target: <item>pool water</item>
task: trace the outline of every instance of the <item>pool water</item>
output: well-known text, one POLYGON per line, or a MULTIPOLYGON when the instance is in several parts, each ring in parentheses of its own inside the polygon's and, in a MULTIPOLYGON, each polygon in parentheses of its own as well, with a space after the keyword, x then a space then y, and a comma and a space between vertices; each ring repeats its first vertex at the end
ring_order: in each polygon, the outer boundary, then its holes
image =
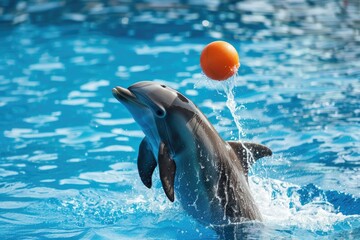
POLYGON ((249 181, 255 199, 264 217, 264 224, 260 229, 249 223, 243 224, 243 230, 249 239, 313 239, 317 238, 348 239, 360 239, 360 6, 358 1, 229 1, 225 4, 218 1, 135 1, 15 1, 0 1, 0 180, 0 236, 5 239, 216 239, 217 235, 212 229, 197 222, 184 212, 177 201, 170 203, 164 194, 156 171, 153 178, 154 186, 150 191, 141 182, 137 172, 136 161, 139 144, 144 135, 127 110, 111 95, 111 88, 117 85, 127 87, 138 81, 149 80, 161 82, 185 94, 202 110, 225 140, 237 139, 265 144, 273 150, 273 156, 259 160, 253 167, 249 181), (223 86, 210 81, 200 72, 199 57, 202 49, 207 43, 219 39, 231 42, 239 52, 241 63, 238 75, 231 82, 233 89, 225 93, 223 86), (234 101, 229 101, 229 95, 233 94, 234 101))

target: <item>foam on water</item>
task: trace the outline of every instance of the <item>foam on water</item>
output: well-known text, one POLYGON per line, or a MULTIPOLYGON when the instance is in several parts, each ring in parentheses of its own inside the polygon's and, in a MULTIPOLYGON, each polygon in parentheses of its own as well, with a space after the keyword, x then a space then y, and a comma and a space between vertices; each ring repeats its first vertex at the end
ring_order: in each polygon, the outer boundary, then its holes
POLYGON ((359 215, 353 215, 347 216, 340 212, 333 204, 328 201, 325 193, 315 196, 306 203, 304 204, 301 200, 302 196, 301 192, 304 191, 308 194, 311 194, 312 189, 307 187, 302 187, 282 181, 268 178, 262 178, 255 176, 249 178, 250 186, 256 201, 263 215, 266 224, 276 228, 284 228, 292 229, 297 228, 309 231, 314 233, 325 232, 323 233, 334 231, 339 224, 346 224, 347 221, 355 217, 359 217, 359 215))

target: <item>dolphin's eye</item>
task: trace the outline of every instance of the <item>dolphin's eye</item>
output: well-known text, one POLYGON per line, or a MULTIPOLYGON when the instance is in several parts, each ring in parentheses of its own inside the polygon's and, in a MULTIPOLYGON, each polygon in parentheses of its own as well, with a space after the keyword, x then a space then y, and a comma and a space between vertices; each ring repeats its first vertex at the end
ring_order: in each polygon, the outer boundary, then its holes
POLYGON ((178 93, 177 94, 179 99, 184 102, 188 103, 189 102, 182 94, 178 93))
POLYGON ((166 88, 166 86, 165 85, 161 85, 161 87, 166 88))
POLYGON ((159 109, 159 110, 156 111, 157 118, 158 117, 162 118, 165 117, 166 114, 165 111, 159 109))

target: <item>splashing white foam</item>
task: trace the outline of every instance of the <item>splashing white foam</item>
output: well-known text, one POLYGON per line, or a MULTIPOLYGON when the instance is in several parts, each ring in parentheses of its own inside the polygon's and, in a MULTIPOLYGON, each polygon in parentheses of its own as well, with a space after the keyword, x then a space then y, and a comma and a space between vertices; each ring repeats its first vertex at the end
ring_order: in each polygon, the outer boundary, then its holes
POLYGON ((281 226, 281 228, 299 228, 313 232, 317 231, 326 232, 334 230, 334 226, 338 223, 345 221, 348 216, 343 215, 342 213, 335 209, 333 205, 327 201, 325 197, 318 197, 306 204, 302 204, 300 200, 300 193, 297 191, 301 189, 301 187, 296 185, 278 180, 266 178, 260 178, 252 175, 249 179, 250 188, 264 218, 265 223, 275 226, 281 226))

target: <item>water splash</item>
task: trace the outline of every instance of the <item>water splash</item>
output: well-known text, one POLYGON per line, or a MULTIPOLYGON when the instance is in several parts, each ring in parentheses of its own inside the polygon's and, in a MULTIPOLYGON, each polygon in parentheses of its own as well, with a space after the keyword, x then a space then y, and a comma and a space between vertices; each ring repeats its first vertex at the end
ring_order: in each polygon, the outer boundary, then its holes
MULTIPOLYGON (((254 197, 258 204, 263 215, 265 224, 277 228, 283 228, 294 229, 299 228, 315 234, 321 235, 341 229, 343 230, 350 229, 349 222, 352 222, 352 219, 358 217, 358 213, 351 212, 351 215, 344 214, 335 203, 331 201, 330 197, 333 193, 338 197, 343 197, 340 192, 324 191, 311 184, 303 187, 293 184, 273 179, 250 176, 249 181, 250 186, 253 191, 254 197)), ((346 200, 352 205, 358 200, 349 195, 346 200)))
MULTIPOLYGON (((350 215, 344 214, 333 202, 329 201, 326 193, 316 187, 311 187, 307 186, 301 187, 297 185, 265 177, 249 176, 249 183, 257 203, 262 213, 267 227, 277 231, 276 229, 287 229, 291 231, 298 229, 297 231, 306 231, 298 234, 306 234, 310 237, 326 235, 339 230, 351 230, 350 222, 354 224, 354 218, 358 218, 358 213, 350 215), (305 195, 312 195, 313 188, 322 193, 314 196, 306 202, 302 201, 305 195)), ((243 104, 236 102, 235 96, 235 88, 240 77, 236 75, 229 80, 220 82, 209 79, 204 76, 205 81, 199 82, 195 84, 195 88, 203 87, 204 83, 206 87, 217 91, 217 93, 226 98, 226 106, 229 110, 238 131, 237 138, 238 141, 247 136, 241 122, 241 110, 246 109, 243 104)), ((249 165, 256 162, 250 150, 243 144, 243 146, 247 153, 246 155, 249 165)), ((263 167, 261 167, 263 171, 267 170, 263 167)), ((221 121, 221 116, 217 118, 221 121)))
POLYGON ((246 134, 240 121, 241 121, 240 112, 242 110, 246 107, 242 104, 238 104, 235 99, 234 88, 235 90, 235 81, 237 80, 237 76, 234 76, 222 85, 224 91, 226 95, 226 105, 230 111, 231 114, 234 120, 236 126, 238 130, 238 140, 242 139, 241 138, 246 136, 246 134))
MULTIPOLYGON (((234 140, 240 140, 246 136, 245 130, 243 128, 241 121, 241 114, 240 114, 242 110, 246 109, 245 105, 236 102, 235 96, 235 92, 236 82, 239 81, 239 77, 237 73, 226 81, 215 81, 204 76, 201 80, 201 82, 205 81, 205 85, 207 88, 214 89, 218 92, 217 93, 226 98, 226 105, 230 112, 236 126, 238 133, 234 140)), ((195 88, 200 88, 204 83, 201 83, 199 81, 195 83, 195 88)))
MULTIPOLYGON (((245 105, 236 102, 235 95, 235 89, 237 81, 239 81, 239 76, 237 73, 226 81, 215 81, 208 78, 204 75, 204 77, 206 80, 207 87, 209 87, 216 90, 218 93, 226 98, 226 105, 230 112, 236 126, 238 135, 233 139, 239 141, 242 145, 246 152, 246 160, 249 166, 250 166, 256 161, 252 153, 240 140, 245 137, 246 137, 246 133, 242 125, 241 120, 241 111, 246 109, 245 105)), ((195 83, 195 88, 199 87, 199 83, 195 83)), ((249 171, 252 172, 252 170, 250 167, 249 171)))

